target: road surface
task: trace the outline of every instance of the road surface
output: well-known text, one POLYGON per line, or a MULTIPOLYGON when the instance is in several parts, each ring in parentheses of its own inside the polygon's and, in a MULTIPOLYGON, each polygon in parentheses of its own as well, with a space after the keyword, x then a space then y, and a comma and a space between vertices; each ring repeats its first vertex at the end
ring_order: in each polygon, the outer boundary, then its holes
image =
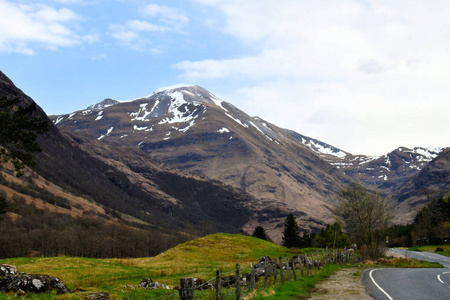
POLYGON ((413 299, 427 300, 450 299, 450 258, 435 253, 417 252, 398 249, 391 249, 403 255, 421 260, 441 263, 446 268, 406 269, 374 269, 366 271, 363 275, 363 283, 368 293, 376 300, 415 300, 413 299))

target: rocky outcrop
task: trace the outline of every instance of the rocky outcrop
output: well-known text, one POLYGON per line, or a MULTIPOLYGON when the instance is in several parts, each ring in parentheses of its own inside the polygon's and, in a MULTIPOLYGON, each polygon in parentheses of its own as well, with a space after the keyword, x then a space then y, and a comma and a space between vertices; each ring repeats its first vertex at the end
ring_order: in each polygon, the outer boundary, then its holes
POLYGON ((44 275, 28 274, 22 273, 18 275, 8 275, 0 278, 0 292, 11 292, 9 291, 17 292, 21 291, 26 292, 33 292, 38 293, 45 292, 51 290, 56 290, 60 293, 66 293, 67 290, 63 282, 59 279, 55 277, 48 275, 44 275))
POLYGON ((4 264, 0 264, 0 277, 7 276, 13 276, 18 274, 16 267, 12 265, 4 264))
POLYGON ((148 278, 145 278, 140 282, 139 287, 139 288, 148 289, 171 289, 165 285, 158 282, 154 282, 152 279, 148 278))

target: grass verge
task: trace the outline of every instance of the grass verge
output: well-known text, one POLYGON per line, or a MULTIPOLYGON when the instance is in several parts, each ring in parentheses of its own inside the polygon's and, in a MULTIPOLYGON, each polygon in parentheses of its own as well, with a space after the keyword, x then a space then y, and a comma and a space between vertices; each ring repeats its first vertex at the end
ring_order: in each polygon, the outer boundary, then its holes
MULTIPOLYGON (((147 277, 173 288, 181 277, 195 277, 207 280, 214 278, 216 270, 221 270, 222 276, 234 274, 236 262, 241 265, 241 274, 249 272, 251 262, 256 263, 261 256, 268 256, 272 258, 289 257, 300 252, 314 252, 316 249, 299 249, 291 250, 281 246, 255 238, 240 235, 224 234, 215 234, 179 245, 155 257, 132 259, 94 259, 75 257, 51 257, 19 258, 0 260, 0 263, 15 265, 19 271, 31 274, 46 274, 58 277, 63 281, 67 288, 80 291, 57 296, 55 292, 40 294, 29 293, 26 299, 82 299, 95 292, 101 291, 110 294, 112 299, 123 299, 128 297, 133 300, 146 299, 164 299, 170 295, 177 294, 177 290, 147 290, 138 288, 140 281, 147 277)), ((300 278, 298 271, 298 281, 288 282, 283 285, 273 285, 273 278, 269 282, 269 288, 264 289, 264 280, 259 280, 256 290, 250 291, 246 288, 242 289, 245 299, 297 299, 308 296, 311 289, 319 282, 326 279, 338 269, 352 266, 339 266, 330 264, 323 267, 319 272, 315 272, 313 276, 300 278)), ((441 265, 408 259, 387 259, 365 265, 359 265, 360 268, 369 268, 376 264, 383 267, 436 267, 441 265)), ((206 291, 195 294, 198 299, 214 299, 214 291, 206 291)), ((222 289, 224 299, 234 299, 234 289, 222 289)), ((14 293, 0 295, 1 299, 15 299, 14 293)))
POLYGON ((425 246, 415 246, 411 248, 407 249, 411 251, 428 252, 432 252, 443 255, 449 257, 450 257, 450 245, 429 245, 425 246))

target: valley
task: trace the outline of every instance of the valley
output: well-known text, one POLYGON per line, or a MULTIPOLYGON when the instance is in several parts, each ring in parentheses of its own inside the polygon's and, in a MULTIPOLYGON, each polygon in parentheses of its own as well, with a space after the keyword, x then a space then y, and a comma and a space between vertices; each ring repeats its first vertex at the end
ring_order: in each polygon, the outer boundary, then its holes
MULTIPOLYGON (((47 182, 44 189, 53 194, 61 194, 67 206, 61 213, 71 215, 82 214, 85 207, 72 199, 81 199, 96 209, 87 208, 118 222, 133 220, 133 224, 142 224, 175 236, 180 232, 187 237, 220 232, 252 232, 256 226, 262 225, 274 242, 280 243, 284 218, 291 212, 297 217, 302 232, 316 232, 333 220, 335 204, 339 202, 341 189, 353 181, 357 181, 389 198, 398 223, 405 223, 412 219, 415 211, 437 195, 449 190, 449 149, 419 147, 412 149, 401 147, 384 156, 376 157, 352 154, 320 141, 277 126, 257 117, 251 117, 233 105, 218 98, 204 88, 195 85, 163 88, 146 97, 123 102, 108 98, 85 109, 62 115, 49 117, 50 130, 37 138, 43 151, 36 155, 37 168, 28 171, 29 177, 39 177, 41 182, 47 182)), ((18 97, 25 103, 33 102, 1 72, 0 94, 11 97, 18 97)), ((47 114, 39 108, 38 113, 46 119, 47 114)), ((12 197, 12 190, 6 196, 12 197)))

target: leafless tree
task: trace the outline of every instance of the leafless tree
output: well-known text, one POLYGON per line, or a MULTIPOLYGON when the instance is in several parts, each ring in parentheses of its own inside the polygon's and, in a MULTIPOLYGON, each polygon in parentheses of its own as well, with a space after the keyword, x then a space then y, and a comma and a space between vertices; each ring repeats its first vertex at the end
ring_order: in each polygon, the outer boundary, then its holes
POLYGON ((371 191, 359 184, 353 182, 346 188, 342 190, 342 200, 336 210, 336 215, 344 221, 346 230, 352 240, 360 247, 363 257, 372 259, 376 259, 384 255, 385 245, 386 231, 392 218, 387 200, 376 193, 371 191))

